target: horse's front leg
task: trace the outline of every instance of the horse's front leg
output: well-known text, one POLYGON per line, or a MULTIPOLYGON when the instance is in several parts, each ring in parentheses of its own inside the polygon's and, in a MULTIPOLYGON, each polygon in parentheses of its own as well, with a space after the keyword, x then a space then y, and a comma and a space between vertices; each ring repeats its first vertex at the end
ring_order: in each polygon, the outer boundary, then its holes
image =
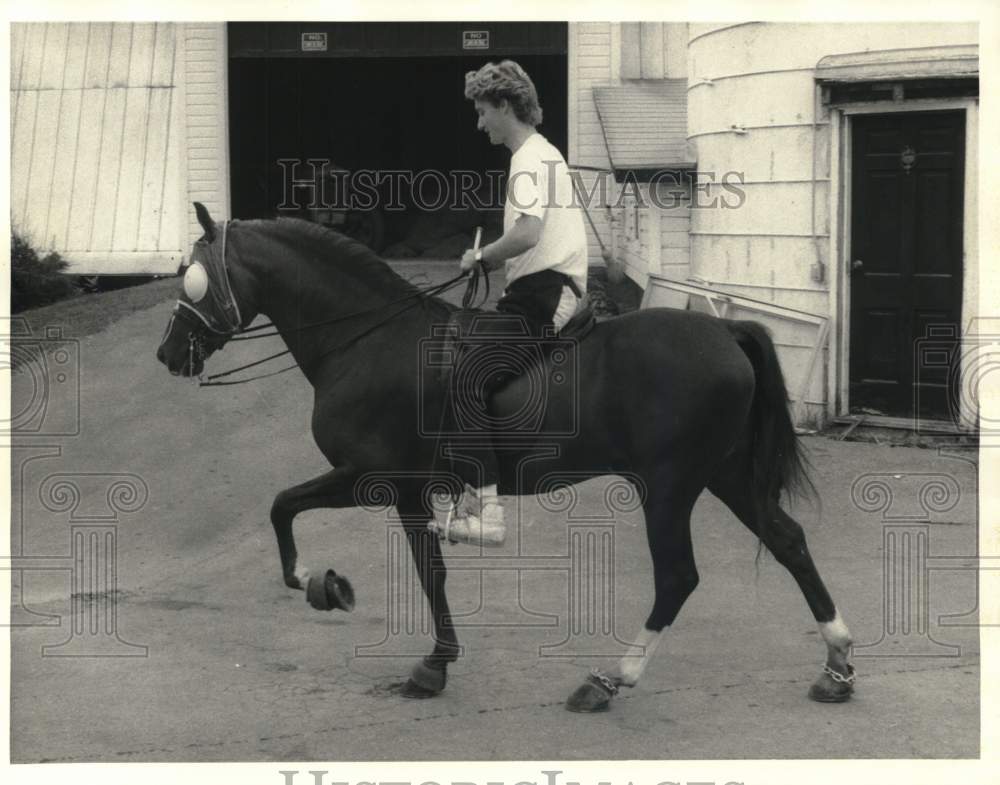
POLYGON ((426 528, 428 521, 433 517, 433 513, 421 493, 406 493, 401 490, 397 508, 423 589, 430 605, 435 631, 435 645, 431 654, 423 658, 413 669, 403 692, 407 697, 420 698, 430 697, 442 691, 446 683, 448 663, 453 662, 460 656, 461 650, 452 622, 445 591, 446 569, 438 536, 426 528))
POLYGON ((284 581, 289 588, 305 590, 307 585, 308 571, 297 566, 297 554, 292 527, 295 516, 304 511, 317 508, 339 508, 356 506, 355 491, 356 471, 350 466, 336 468, 320 476, 282 491, 276 496, 271 509, 271 520, 277 539, 284 581))

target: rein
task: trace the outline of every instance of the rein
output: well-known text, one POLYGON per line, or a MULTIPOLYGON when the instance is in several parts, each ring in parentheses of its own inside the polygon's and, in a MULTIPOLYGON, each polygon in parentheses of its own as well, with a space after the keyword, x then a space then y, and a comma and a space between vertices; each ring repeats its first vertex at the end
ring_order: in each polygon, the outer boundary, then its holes
MULTIPOLYGON (((488 301, 490 290, 489 276, 480 264, 442 283, 418 290, 401 298, 375 307, 354 312, 319 322, 293 328, 290 332, 295 333, 348 321, 363 316, 380 312, 395 305, 407 303, 404 307, 392 313, 338 345, 324 351, 313 359, 314 362, 345 348, 419 304, 424 304, 425 298, 439 295, 453 288, 468 277, 467 287, 462 300, 462 308, 472 308, 478 295, 481 276, 485 278, 485 294, 479 306, 488 301)), ((214 333, 227 336, 234 341, 244 341, 281 335, 277 330, 266 333, 259 332, 275 326, 272 322, 249 328, 241 328, 239 309, 232 289, 225 257, 226 224, 223 224, 221 266, 228 303, 222 302, 213 294, 216 305, 221 305, 225 314, 229 303, 235 312, 235 327, 231 318, 228 329, 218 329, 197 309, 179 300, 177 306, 183 306, 197 315, 202 324, 214 333)), ((260 365, 290 353, 289 348, 279 352, 218 374, 214 374, 199 382, 199 387, 228 386, 245 383, 275 376, 298 367, 297 363, 272 372, 237 380, 223 381, 218 380, 260 365)))

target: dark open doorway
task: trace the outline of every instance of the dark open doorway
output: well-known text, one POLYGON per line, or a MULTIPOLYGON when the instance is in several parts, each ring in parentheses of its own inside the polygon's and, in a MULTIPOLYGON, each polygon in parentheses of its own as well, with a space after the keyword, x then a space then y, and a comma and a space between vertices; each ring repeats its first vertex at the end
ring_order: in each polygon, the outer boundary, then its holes
MULTIPOLYGON (((538 130, 566 154, 567 136, 567 88, 566 25, 549 25, 527 37, 506 24, 499 41, 521 41, 515 51, 465 52, 461 47, 462 24, 448 25, 455 30, 426 30, 428 25, 399 23, 389 36, 382 25, 378 32, 381 49, 358 49, 350 40, 372 40, 372 29, 356 24, 347 38, 341 30, 342 52, 328 51, 319 55, 294 51, 303 26, 230 24, 230 152, 233 216, 242 218, 267 217, 295 211, 279 208, 288 202, 289 164, 279 165, 280 160, 328 159, 347 171, 436 170, 447 175, 460 169, 474 172, 507 171, 509 151, 491 146, 485 135, 477 131, 473 106, 463 96, 465 72, 507 55, 519 61, 535 82, 544 112, 544 124, 538 130), (538 53, 525 52, 524 41, 533 42, 538 53), (412 47, 419 42, 431 42, 417 51, 412 47)), ((403 199, 406 210, 386 213, 378 250, 402 240, 415 224, 414 206, 404 188, 403 199)), ((309 175, 313 168, 301 165, 296 176, 309 175)), ((492 194, 494 207, 502 204, 502 192, 492 194)), ((449 220, 446 207, 437 216, 439 222, 449 220)), ((378 190, 384 202, 391 196, 383 189, 378 190)), ((338 39, 333 35, 326 39, 332 48, 338 39)), ((481 30, 489 25, 464 25, 481 30)))

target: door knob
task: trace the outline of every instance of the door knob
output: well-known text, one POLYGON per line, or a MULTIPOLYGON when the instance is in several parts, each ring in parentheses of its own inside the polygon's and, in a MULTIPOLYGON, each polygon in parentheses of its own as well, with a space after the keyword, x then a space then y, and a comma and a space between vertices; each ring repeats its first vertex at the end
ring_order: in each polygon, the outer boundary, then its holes
POLYGON ((859 259, 855 259, 851 264, 852 271, 856 271, 862 269, 864 265, 863 261, 859 259))

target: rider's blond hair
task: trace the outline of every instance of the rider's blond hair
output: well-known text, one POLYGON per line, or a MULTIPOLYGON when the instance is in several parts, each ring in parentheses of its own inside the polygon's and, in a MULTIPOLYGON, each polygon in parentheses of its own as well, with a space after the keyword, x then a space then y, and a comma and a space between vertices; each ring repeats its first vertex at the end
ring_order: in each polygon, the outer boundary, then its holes
POLYGON ((536 88, 528 75, 519 64, 511 60, 504 60, 499 63, 488 63, 478 70, 467 72, 465 79, 465 97, 470 100, 485 100, 497 107, 502 100, 507 100, 519 121, 534 127, 542 123, 542 110, 539 104, 536 88))

